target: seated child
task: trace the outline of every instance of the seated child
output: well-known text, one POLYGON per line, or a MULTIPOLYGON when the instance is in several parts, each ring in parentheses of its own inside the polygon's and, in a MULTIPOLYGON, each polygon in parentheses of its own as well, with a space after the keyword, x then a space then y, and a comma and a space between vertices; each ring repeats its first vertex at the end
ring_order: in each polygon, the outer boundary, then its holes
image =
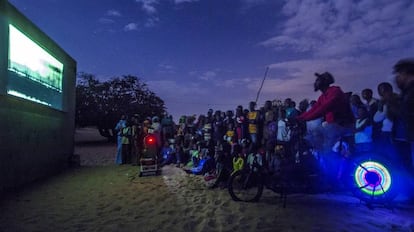
POLYGON ((231 174, 232 175, 239 170, 243 169, 244 165, 244 160, 245 158, 243 153, 238 151, 237 156, 233 157, 233 170, 231 174))
POLYGON ((174 163, 175 156, 174 153, 174 149, 170 146, 168 141, 167 140, 164 144, 163 149, 162 147, 161 153, 162 159, 161 166, 167 165, 173 163, 174 163))
POLYGON ((198 163, 191 168, 189 169, 184 169, 187 173, 191 173, 197 175, 203 175, 208 172, 214 169, 214 160, 208 152, 206 152, 200 156, 198 163))
POLYGON ((263 164, 263 159, 262 154, 261 154, 256 150, 258 149, 252 149, 252 150, 249 154, 247 158, 247 162, 246 162, 250 169, 251 169, 255 172, 260 170, 259 169, 263 164))

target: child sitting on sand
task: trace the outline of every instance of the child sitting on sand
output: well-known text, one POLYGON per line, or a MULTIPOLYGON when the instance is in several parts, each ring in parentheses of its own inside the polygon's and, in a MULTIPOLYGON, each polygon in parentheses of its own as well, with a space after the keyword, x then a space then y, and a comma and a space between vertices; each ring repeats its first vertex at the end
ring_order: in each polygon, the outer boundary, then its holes
POLYGON ((192 146, 190 150, 188 151, 190 158, 185 167, 183 167, 184 170, 188 170, 194 167, 198 166, 199 161, 200 159, 201 151, 201 147, 194 143, 194 144, 190 145, 192 146))
POLYGON ((246 162, 250 169, 251 169, 256 172, 257 171, 259 171, 259 169, 262 165, 263 167, 263 159, 262 154, 260 154, 257 148, 252 148, 251 151, 247 157, 247 162, 246 162))
POLYGON ((164 145, 161 151, 162 159, 161 166, 167 165, 173 163, 175 158, 174 150, 170 145, 168 141, 166 141, 165 140, 164 145))
POLYGON ((243 169, 244 165, 245 157, 243 153, 242 153, 241 150, 237 151, 236 150, 236 154, 233 158, 233 170, 231 174, 232 175, 237 171, 243 169))

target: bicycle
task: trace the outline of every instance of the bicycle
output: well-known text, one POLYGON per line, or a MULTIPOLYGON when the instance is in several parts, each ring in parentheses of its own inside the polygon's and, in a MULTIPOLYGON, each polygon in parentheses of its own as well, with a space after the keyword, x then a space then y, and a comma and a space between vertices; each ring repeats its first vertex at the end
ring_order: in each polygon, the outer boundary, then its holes
MULTIPOLYGON (((379 204, 388 204, 397 196, 398 190, 398 175, 394 172, 390 171, 393 166, 390 162, 382 162, 382 158, 377 157, 372 154, 365 154, 358 156, 345 156, 339 157, 342 163, 341 177, 328 181, 327 169, 322 168, 321 159, 312 150, 310 146, 306 146, 306 141, 302 138, 296 137, 295 145, 293 151, 290 155, 280 156, 280 170, 277 172, 271 172, 261 164, 260 156, 255 156, 251 163, 241 170, 237 171, 231 175, 228 184, 228 191, 233 200, 237 201, 252 202, 259 201, 265 187, 280 195, 280 197, 283 201, 283 207, 286 207, 287 196, 292 193, 308 193, 312 194, 338 190, 347 190, 351 191, 353 195, 368 205, 379 204)), ((346 137, 342 137, 339 142, 341 149, 346 137)))

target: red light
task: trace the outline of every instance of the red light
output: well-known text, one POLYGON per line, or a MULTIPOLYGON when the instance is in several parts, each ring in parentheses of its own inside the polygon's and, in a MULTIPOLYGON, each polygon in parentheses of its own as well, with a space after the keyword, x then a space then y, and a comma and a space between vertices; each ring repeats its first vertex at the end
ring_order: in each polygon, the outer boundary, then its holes
POLYGON ((156 141, 154 137, 152 136, 147 136, 145 140, 146 144, 151 145, 155 144, 155 140, 156 141))

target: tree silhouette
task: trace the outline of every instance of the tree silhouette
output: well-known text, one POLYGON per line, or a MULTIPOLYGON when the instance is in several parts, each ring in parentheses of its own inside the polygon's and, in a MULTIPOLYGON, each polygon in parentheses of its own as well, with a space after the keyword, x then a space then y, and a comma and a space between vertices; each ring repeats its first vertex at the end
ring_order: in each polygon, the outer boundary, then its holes
POLYGON ((165 113, 164 101, 147 88, 149 87, 137 77, 130 75, 119 77, 115 77, 107 81, 102 82, 97 79, 94 75, 85 73, 79 73, 77 78, 76 93, 76 112, 75 119, 76 125, 80 127, 93 126, 97 126, 100 134, 105 137, 112 139, 115 137, 114 128, 122 114, 129 116, 136 115, 140 121, 147 117, 157 116, 159 117, 165 113))

